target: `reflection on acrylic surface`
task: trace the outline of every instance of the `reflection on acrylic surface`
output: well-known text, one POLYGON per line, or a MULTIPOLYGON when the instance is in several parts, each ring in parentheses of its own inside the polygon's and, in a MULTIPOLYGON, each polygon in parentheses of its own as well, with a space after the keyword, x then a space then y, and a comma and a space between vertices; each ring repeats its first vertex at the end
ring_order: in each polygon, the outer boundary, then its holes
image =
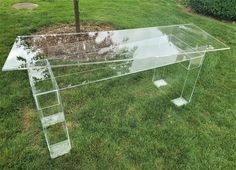
POLYGON ((158 27, 113 31, 72 34, 66 34, 31 36, 22 36, 17 38, 4 65, 3 70, 12 70, 27 69, 27 65, 42 59, 48 59, 52 66, 68 65, 77 63, 111 62, 123 60, 134 60, 130 70, 135 70, 135 68, 144 68, 153 67, 153 62, 154 60, 157 67, 165 64, 179 62, 179 58, 184 58, 183 55, 188 59, 189 54, 203 52, 226 49, 228 47, 199 28, 191 24, 186 25, 181 25, 162 27, 158 27))

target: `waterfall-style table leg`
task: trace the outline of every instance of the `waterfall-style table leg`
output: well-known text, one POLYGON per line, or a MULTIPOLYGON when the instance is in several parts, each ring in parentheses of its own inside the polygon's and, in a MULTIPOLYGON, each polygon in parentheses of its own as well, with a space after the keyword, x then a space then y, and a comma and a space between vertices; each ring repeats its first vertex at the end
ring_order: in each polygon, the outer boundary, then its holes
MULTIPOLYGON (((203 53, 197 57, 193 57, 193 58, 189 60, 187 66, 185 62, 185 64, 180 63, 185 69, 187 71, 186 76, 183 82, 182 89, 180 93, 180 96, 172 100, 171 100, 175 105, 179 107, 187 104, 191 101, 195 88, 197 81, 199 77, 203 62, 204 61, 205 53, 203 53)), ((154 84, 157 88, 161 88, 164 86, 168 86, 169 84, 166 80, 166 72, 165 68, 161 68, 161 70, 157 70, 160 68, 154 70, 153 80, 152 80, 154 84)))
POLYGON ((46 60, 41 60, 37 65, 33 64, 28 64, 28 73, 33 95, 36 103, 37 109, 40 115, 40 118, 43 129, 44 134, 51 158, 55 158, 59 156, 63 155, 69 152, 71 148, 71 144, 67 127, 62 103, 58 86, 51 69, 50 63, 46 60))

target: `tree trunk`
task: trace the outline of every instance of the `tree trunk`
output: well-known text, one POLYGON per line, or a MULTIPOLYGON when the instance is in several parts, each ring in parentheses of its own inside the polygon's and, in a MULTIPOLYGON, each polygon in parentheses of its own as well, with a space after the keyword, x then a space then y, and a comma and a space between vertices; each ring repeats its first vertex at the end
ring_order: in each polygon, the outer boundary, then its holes
POLYGON ((79 4, 79 0, 74 0, 74 10, 75 18, 76 32, 80 32, 80 19, 79 4))

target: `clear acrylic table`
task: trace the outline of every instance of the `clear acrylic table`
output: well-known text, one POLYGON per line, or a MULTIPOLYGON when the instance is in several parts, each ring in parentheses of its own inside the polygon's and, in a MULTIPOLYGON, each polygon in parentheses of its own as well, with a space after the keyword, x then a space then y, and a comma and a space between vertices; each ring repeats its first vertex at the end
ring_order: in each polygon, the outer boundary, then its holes
POLYGON ((206 53, 209 52, 229 49, 229 47, 212 36, 197 26, 190 24, 176 25, 124 30, 100 32, 41 35, 18 36, 3 67, 3 71, 20 70, 27 70, 33 95, 40 118, 49 151, 51 158, 55 158, 68 153, 71 149, 71 144, 60 94, 60 91, 102 81, 144 71, 153 69, 154 73, 152 81, 158 89, 169 87, 179 88, 180 92, 170 101, 178 107, 188 104, 191 100, 195 87, 204 59, 206 53), (167 67, 174 64, 180 65, 182 70, 176 69, 168 69, 167 67), (177 72, 177 76, 171 76, 177 72))

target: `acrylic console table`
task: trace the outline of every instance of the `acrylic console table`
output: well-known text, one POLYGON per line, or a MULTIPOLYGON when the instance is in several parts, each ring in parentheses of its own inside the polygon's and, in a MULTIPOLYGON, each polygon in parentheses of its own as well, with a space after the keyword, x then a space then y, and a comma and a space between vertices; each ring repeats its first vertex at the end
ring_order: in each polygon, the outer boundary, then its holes
POLYGON ((227 50, 229 47, 198 27, 192 24, 187 24, 183 25, 177 25, 124 30, 100 32, 42 35, 21 36, 17 37, 3 68, 3 71, 20 70, 27 70, 34 99, 36 103, 51 159, 70 152, 71 145, 62 103, 60 95, 60 91, 85 85, 106 80, 152 69, 154 70, 153 81, 154 85, 160 89, 171 85, 176 88, 179 87, 180 91, 171 101, 177 106, 187 105, 191 100, 194 90, 201 68, 206 53, 212 51, 227 50), (164 69, 172 64, 179 64, 185 73, 179 72, 176 77, 170 76, 179 71, 175 69, 164 69), (175 81, 180 80, 180 86, 175 85, 175 81))

